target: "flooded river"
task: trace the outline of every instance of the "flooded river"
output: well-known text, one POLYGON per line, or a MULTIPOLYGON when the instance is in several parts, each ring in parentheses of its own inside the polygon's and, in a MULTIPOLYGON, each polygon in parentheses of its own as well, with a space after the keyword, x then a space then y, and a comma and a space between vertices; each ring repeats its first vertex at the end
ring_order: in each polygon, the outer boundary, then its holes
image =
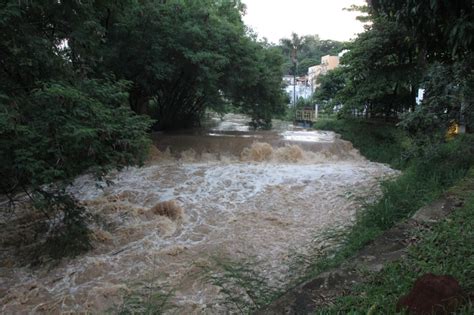
POLYGON ((256 272, 268 281, 269 285, 282 287, 291 282, 294 275, 290 269, 298 254, 303 254, 316 245, 312 240, 325 231, 350 225, 360 205, 359 197, 373 197, 382 178, 394 175, 395 171, 384 165, 367 161, 348 142, 341 140, 332 132, 295 130, 281 122, 274 131, 250 132, 244 116, 230 115, 208 128, 191 132, 162 133, 154 135, 155 146, 151 158, 143 168, 132 167, 112 174, 107 178, 114 184, 100 186, 88 175, 77 178, 70 191, 98 218, 92 226, 94 233, 94 249, 84 255, 52 265, 37 267, 20 266, 4 251, 0 257, 0 313, 10 313, 115 312, 127 302, 127 298, 146 289, 173 291, 168 302, 176 307, 172 312, 183 314, 222 313, 228 311, 222 301, 224 296, 220 287, 208 281, 204 274, 219 273, 218 261, 252 261, 256 272))

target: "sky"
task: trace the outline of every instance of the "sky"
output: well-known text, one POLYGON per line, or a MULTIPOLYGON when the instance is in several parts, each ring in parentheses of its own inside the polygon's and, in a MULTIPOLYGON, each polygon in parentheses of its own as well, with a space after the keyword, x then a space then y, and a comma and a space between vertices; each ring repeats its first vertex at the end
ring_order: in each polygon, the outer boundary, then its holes
POLYGON ((346 41, 357 36, 355 35, 363 31, 362 23, 356 20, 357 12, 353 12, 343 11, 343 8, 349 8, 352 4, 361 5, 365 4, 365 0, 241 0, 247 7, 246 15, 243 18, 246 25, 251 27, 258 33, 261 38, 266 37, 270 42, 277 43, 282 38, 290 38, 292 31, 300 35, 311 35, 318 34, 321 39, 331 39, 341 41, 346 41))

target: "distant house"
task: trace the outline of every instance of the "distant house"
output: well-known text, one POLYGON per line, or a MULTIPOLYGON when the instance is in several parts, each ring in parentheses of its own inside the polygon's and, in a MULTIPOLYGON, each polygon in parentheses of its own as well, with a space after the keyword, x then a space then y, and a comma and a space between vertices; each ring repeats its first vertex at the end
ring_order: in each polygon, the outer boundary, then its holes
POLYGON ((311 93, 314 93, 318 85, 317 80, 319 76, 327 74, 327 72, 336 68, 339 64, 339 56, 326 55, 321 58, 321 64, 313 66, 308 68, 308 82, 311 88, 311 93))
POLYGON ((283 81, 287 86, 289 85, 293 85, 294 77, 291 75, 287 75, 283 76, 283 81))
POLYGON ((284 82, 287 83, 285 90, 288 95, 290 100, 290 104, 294 105, 295 100, 297 102, 299 98, 307 99, 310 98, 312 93, 308 78, 307 76, 302 76, 296 77, 296 85, 293 84, 293 77, 286 76, 282 78, 284 82))

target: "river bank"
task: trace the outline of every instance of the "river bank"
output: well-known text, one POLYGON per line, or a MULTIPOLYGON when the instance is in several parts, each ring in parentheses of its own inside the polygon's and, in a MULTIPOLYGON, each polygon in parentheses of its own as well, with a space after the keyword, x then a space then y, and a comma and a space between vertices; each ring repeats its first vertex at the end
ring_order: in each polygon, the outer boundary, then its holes
MULTIPOLYGON (((418 210, 412 217, 397 224, 373 240, 366 246, 338 267, 328 270, 288 291, 258 314, 333 314, 337 313, 366 314, 370 312, 385 314, 395 314, 398 300, 409 292, 415 280, 423 274, 429 273, 454 276, 469 297, 474 291, 474 275, 473 271, 474 251, 471 245, 474 241, 474 168, 468 175, 445 193, 441 198, 418 210)), ((473 307, 472 302, 466 301, 457 314, 472 314, 473 307)))
MULTIPOLYGON (((336 268, 350 261, 366 245, 383 236, 385 231, 412 215, 420 208, 429 204, 441 196, 446 190, 455 185, 451 191, 465 191, 472 194, 472 187, 467 189, 465 183, 457 184, 467 173, 474 163, 474 140, 472 135, 463 135, 434 147, 423 148, 422 155, 402 160, 402 153, 410 149, 409 139, 392 126, 360 120, 348 121, 327 120, 318 122, 317 127, 339 132, 343 138, 351 140, 361 151, 375 159, 381 160, 403 169, 403 174, 394 181, 383 184, 383 196, 378 202, 366 205, 353 228, 346 235, 342 236, 343 242, 342 247, 323 258, 315 258, 306 279, 317 279, 322 272, 336 268)), ((366 313, 371 308, 386 313, 393 313, 397 295, 392 292, 405 293, 417 272, 440 272, 449 262, 438 259, 418 270, 413 269, 406 277, 400 278, 400 269, 389 269, 380 276, 372 275, 372 285, 361 286, 351 294, 347 291, 341 291, 326 302, 337 303, 333 308, 326 308, 324 312, 354 312, 366 313), (385 277, 385 284, 378 283, 381 277, 385 277), (367 299, 367 289, 373 295, 367 299), (404 286, 397 285, 398 281, 404 286)), ((464 220, 467 224, 455 225, 444 222, 445 229, 459 236, 455 243, 461 246, 452 246, 453 255, 473 255, 466 252, 468 242, 463 244, 471 236, 462 234, 463 229, 473 223, 468 213, 473 201, 465 197, 467 206, 458 213, 456 220, 464 220)), ((472 287, 472 277, 462 273, 469 264, 456 263, 454 268, 443 270, 459 276, 468 290, 472 287)), ((434 253, 450 251, 449 247, 432 244, 427 233, 427 241, 420 248, 435 248, 434 253)), ((426 252, 418 257, 418 262, 413 265, 418 266, 432 257, 426 252)), ((464 180, 472 183, 472 171, 464 180)), ((321 307, 328 304, 320 303, 317 309, 322 311, 321 307)), ((459 259, 460 262, 469 262, 464 259, 459 259)), ((399 262, 398 266, 407 262, 399 262)))
POLYGON ((259 308, 261 301, 255 279, 260 279, 258 284, 282 290, 300 276, 294 267, 298 257, 306 256, 316 248, 331 248, 335 243, 316 238, 330 230, 342 230, 352 225, 362 204, 361 200, 373 199, 380 194, 379 181, 399 174, 386 165, 367 161, 349 142, 341 140, 334 132, 294 130, 289 129, 257 132, 248 130, 239 117, 232 116, 205 131, 156 135, 152 157, 143 168, 132 167, 109 174, 105 181, 97 183, 90 175, 79 176, 69 190, 89 211, 94 219, 91 226, 94 236, 94 249, 86 254, 56 262, 45 261, 42 265, 33 266, 23 257, 16 256, 16 229, 5 229, 5 251, 1 252, 1 270, 0 302, 4 313, 26 312, 54 314, 64 312, 139 312, 149 305, 153 311, 164 311, 164 304, 173 306, 172 312, 192 314, 231 312, 238 311, 240 303, 228 303, 229 298, 240 299, 248 310, 259 308), (249 290, 235 275, 243 275, 241 267, 252 263, 249 290))

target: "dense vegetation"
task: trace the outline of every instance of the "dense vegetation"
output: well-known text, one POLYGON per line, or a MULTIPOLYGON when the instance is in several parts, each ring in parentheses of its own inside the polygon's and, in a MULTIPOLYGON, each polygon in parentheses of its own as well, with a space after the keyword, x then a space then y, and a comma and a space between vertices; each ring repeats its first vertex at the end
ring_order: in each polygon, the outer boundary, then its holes
POLYGON ((369 6, 355 8, 367 14, 359 18, 363 21, 370 22, 356 40, 348 45, 349 52, 342 58, 342 68, 321 78, 321 88, 315 96, 318 101, 328 104, 329 109, 338 104, 344 104, 341 114, 346 116, 357 115, 394 121, 403 120, 402 126, 412 134, 422 137, 426 136, 443 135, 453 123, 465 124, 468 130, 472 130, 474 122, 473 93, 474 93, 473 52, 474 9, 471 1, 458 1, 454 4, 448 1, 397 1, 382 0, 369 2, 369 6), (422 106, 416 106, 415 100, 419 88, 426 89, 422 106))
MULTIPOLYGON (((466 180, 470 185, 463 184, 456 186, 454 194, 468 192, 466 206, 430 231, 424 231, 416 236, 422 241, 411 249, 408 259, 390 265, 379 274, 372 274, 367 283, 356 288, 332 307, 321 311, 321 313, 395 313, 395 305, 399 297, 407 292, 417 277, 427 272, 454 275, 465 289, 473 290, 472 273, 469 268, 472 258, 472 233, 468 233, 474 221, 472 215, 472 168, 474 164, 474 138, 471 134, 474 126, 473 94, 474 90, 473 53, 474 8, 471 1, 412 1, 374 0, 358 9, 368 14, 360 19, 371 22, 365 32, 349 45, 350 50, 342 59, 343 66, 320 79, 321 87, 315 96, 316 100, 325 104, 329 112, 337 105, 342 106, 337 119, 321 120, 314 127, 336 131, 354 144, 362 153, 372 160, 386 163, 404 171, 397 179, 382 184, 383 196, 377 202, 367 204, 359 215, 355 226, 343 236, 341 247, 323 259, 317 260, 310 268, 312 274, 337 266, 384 231, 435 199, 470 172, 466 180), (452 136, 453 126, 464 125, 468 133, 452 136), (414 103, 418 88, 426 90, 421 104, 414 103)), ((472 306, 467 306, 463 313, 472 313, 472 306)))
MULTIPOLYGON (((340 297, 333 306, 319 311, 323 314, 332 314, 338 312, 357 314, 365 314, 369 311, 386 314, 396 314, 396 305, 399 298, 409 292, 417 278, 426 273, 433 273, 439 275, 451 275, 457 279, 466 292, 471 292, 474 288, 474 249, 471 245, 474 241, 474 200, 473 196, 474 186, 474 168, 466 178, 450 190, 450 194, 465 200, 462 208, 458 209, 445 220, 428 229, 421 228, 412 232, 409 237, 418 240, 417 244, 411 247, 406 259, 389 264, 379 273, 370 274, 366 282, 355 287, 348 295, 340 297)), ((456 314, 473 314, 472 300, 459 310, 456 314)))
POLYGON ((285 59, 284 68, 284 73, 287 75, 292 75, 296 74, 298 76, 306 75, 309 67, 321 64, 321 57, 327 55, 337 55, 345 48, 345 43, 331 40, 321 40, 318 35, 313 35, 299 36, 293 32, 291 38, 282 38, 278 46, 285 59))
MULTIPOLYGON (((468 292, 472 292, 474 288, 474 249, 471 245, 474 241, 474 199, 472 193, 474 189, 474 171, 467 178, 453 189, 450 192, 466 199, 462 208, 458 209, 446 220, 437 224, 432 230, 413 231, 413 238, 419 239, 419 243, 411 248, 407 260, 389 264, 380 274, 372 275, 366 283, 357 287, 351 295, 341 298, 332 309, 328 309, 326 313, 331 313, 336 310, 364 314, 370 309, 386 314, 395 312, 395 306, 399 297, 408 292, 416 279, 421 275, 429 272, 441 275, 451 275, 457 279, 462 287, 468 292)), ((467 303, 457 314, 472 314, 474 308, 472 304, 467 303)))
POLYGON ((130 97, 131 108, 138 113, 146 113, 156 120, 154 129, 169 129, 195 126, 199 122, 207 107, 219 111, 227 103, 231 103, 245 113, 250 115, 255 126, 270 125, 272 115, 282 111, 285 100, 281 91, 282 58, 277 49, 263 42, 258 42, 255 35, 249 32, 240 17, 244 8, 240 1, 226 0, 201 0, 197 1, 183 0, 172 1, 145 1, 141 4, 131 4, 119 10, 115 17, 116 21, 109 22, 105 39, 108 43, 103 65, 106 71, 111 71, 119 78, 133 81, 130 97))
MULTIPOLYGON (((322 77, 315 98, 330 110, 336 105, 343 105, 339 114, 344 120, 322 121, 315 127, 334 130, 353 143, 368 159, 386 163, 404 171, 398 179, 383 184, 383 197, 374 204, 369 204, 345 237, 339 250, 327 259, 315 262, 311 271, 315 273, 338 264, 379 234, 432 200, 465 175, 474 162, 474 138, 468 134, 447 141, 446 132, 454 123, 465 125, 468 132, 474 131, 474 57, 472 49, 474 38, 474 9, 470 0, 455 1, 371 0, 366 7, 356 8, 368 14, 360 19, 370 21, 365 32, 349 45, 312 36, 284 38, 277 47, 258 41, 242 22, 244 7, 239 0, 159 0, 33 1, 3 0, 0 4, 0 164, 2 211, 10 211, 19 200, 28 196, 36 210, 49 222, 41 226, 49 256, 77 255, 91 247, 87 226, 88 214, 67 191, 67 187, 78 174, 89 172, 100 178, 110 170, 144 162, 149 144, 149 130, 189 127, 199 123, 206 109, 221 111, 229 105, 250 116, 254 127, 270 127, 272 116, 283 113, 285 100, 281 87, 281 74, 304 74, 309 66, 319 64, 322 55, 339 53, 344 47, 349 50, 342 59, 342 67, 322 77), (418 88, 426 89, 422 105, 414 103, 418 88), (361 116, 367 120, 353 120, 354 116, 361 116)), ((365 302, 360 297, 340 302, 357 303, 363 309, 391 294, 403 291, 416 275, 415 268, 434 270, 436 261, 454 267, 440 270, 465 278, 473 276, 458 271, 463 267, 456 258, 440 259, 446 249, 436 245, 427 233, 427 241, 415 253, 411 260, 391 267, 381 275, 382 289, 364 288, 374 298, 365 302), (403 263, 412 266, 395 291, 386 290, 394 281, 403 263), (433 260, 433 265, 422 265, 425 256, 433 260)), ((466 258, 472 256, 452 234, 467 242, 472 239, 472 234, 461 234, 459 227, 472 230, 472 202, 471 198, 465 209, 433 232, 466 258)), ((248 286, 255 289, 262 280, 250 273, 246 278, 248 286)), ((226 272, 234 276, 235 270, 223 265, 226 272)), ((260 294, 267 304, 270 295, 260 294)))
POLYGON ((241 18, 244 7, 239 1, 228 0, 64 1, 31 1, 5 0, 0 3, 0 155, 1 194, 9 200, 2 205, 2 212, 12 210, 17 201, 27 195, 50 222, 42 231, 61 253, 67 253, 69 241, 75 239, 77 243, 69 252, 75 254, 89 247, 85 210, 66 192, 66 187, 74 177, 86 171, 101 177, 112 169, 143 162, 149 146, 148 130, 188 127, 198 124, 207 107, 217 111, 229 103, 251 116, 254 127, 270 127, 272 115, 283 111, 285 99, 281 89, 282 57, 278 49, 256 40, 256 36, 246 29, 241 18))
MULTIPOLYGON (((470 135, 463 135, 444 143, 422 147, 405 133, 385 124, 354 120, 319 121, 317 127, 326 130, 333 130, 341 134, 343 138, 351 140, 360 151, 374 161, 389 163, 392 167, 402 169, 403 173, 394 180, 383 183, 382 187, 383 195, 375 204, 367 204, 361 213, 354 228, 345 236, 342 248, 328 264, 336 264, 351 255, 372 239, 401 220, 413 214, 416 210, 439 197, 441 193, 465 176, 474 163, 474 137, 470 135)), ((320 270, 321 266, 315 266, 315 270, 320 270)), ((329 262, 325 261, 323 265, 329 262)))

